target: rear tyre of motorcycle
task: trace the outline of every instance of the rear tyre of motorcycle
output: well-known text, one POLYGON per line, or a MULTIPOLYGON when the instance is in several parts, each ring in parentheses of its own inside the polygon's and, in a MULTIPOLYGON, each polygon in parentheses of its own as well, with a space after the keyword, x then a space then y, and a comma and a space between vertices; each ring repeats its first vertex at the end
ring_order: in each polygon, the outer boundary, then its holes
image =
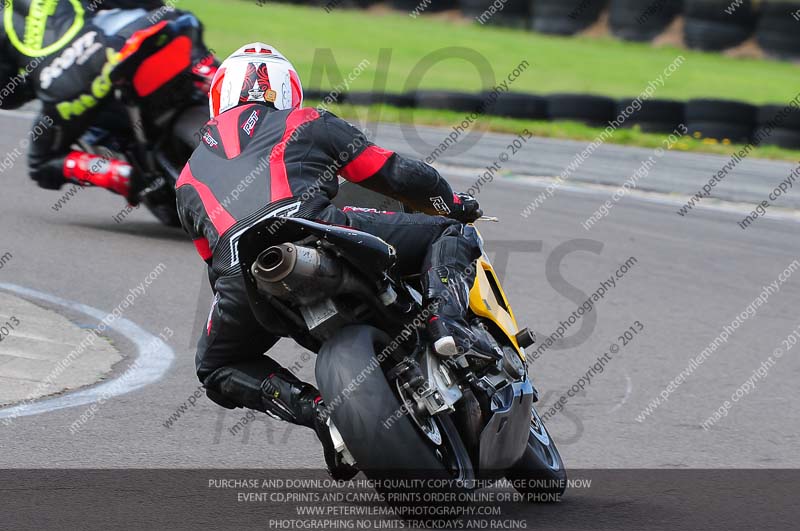
MULTIPOLYGON (((468 482, 474 479, 474 470, 468 453, 451 419, 447 416, 432 417, 441 436, 441 445, 434 444, 401 407, 401 402, 382 371, 379 361, 391 355, 390 346, 392 342, 388 335, 374 327, 359 325, 343 328, 320 349, 316 365, 316 377, 321 394, 348 449, 357 462, 356 466, 372 480, 401 479, 446 479, 457 485, 459 481, 468 482)), ((387 491, 378 484, 378 490, 387 491)))
POLYGON ((564 464, 556 445, 534 407, 532 407, 531 416, 531 425, 527 447, 522 457, 511 470, 506 473, 506 478, 511 481, 518 492, 525 494, 528 502, 542 502, 557 501, 563 493, 566 487, 567 476, 564 464))

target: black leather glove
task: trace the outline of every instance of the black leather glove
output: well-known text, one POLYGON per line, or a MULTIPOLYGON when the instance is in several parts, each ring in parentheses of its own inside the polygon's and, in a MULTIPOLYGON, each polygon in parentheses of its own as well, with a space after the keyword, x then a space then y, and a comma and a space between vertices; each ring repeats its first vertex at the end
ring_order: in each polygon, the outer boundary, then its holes
POLYGON ((472 223, 481 217, 483 213, 477 200, 472 195, 465 193, 456 193, 454 199, 455 204, 450 217, 464 223, 472 223))

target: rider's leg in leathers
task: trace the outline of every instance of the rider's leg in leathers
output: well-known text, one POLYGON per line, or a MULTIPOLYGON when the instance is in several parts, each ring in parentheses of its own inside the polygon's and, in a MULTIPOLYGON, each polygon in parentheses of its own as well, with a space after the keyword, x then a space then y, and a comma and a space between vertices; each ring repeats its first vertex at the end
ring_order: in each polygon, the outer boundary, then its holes
POLYGON ((453 335, 457 349, 466 350, 478 341, 465 321, 465 313, 469 303, 469 293, 475 278, 474 264, 481 253, 477 233, 472 227, 444 217, 434 217, 421 214, 395 214, 347 211, 348 224, 354 227, 379 237, 396 247, 400 263, 400 273, 404 275, 422 273, 422 283, 424 303, 433 313, 431 324, 440 321, 444 328, 428 326, 438 332, 433 339, 437 340, 440 336, 453 335))
MULTIPOLYGON (((131 196, 135 185, 136 177, 132 166, 109 153, 95 155, 73 150, 73 146, 90 127, 105 124, 105 113, 111 113, 111 109, 105 109, 109 102, 103 102, 100 106, 88 110, 82 115, 65 120, 60 117, 58 111, 52 105, 44 105, 42 112, 36 120, 30 134, 31 142, 28 158, 30 176, 42 188, 56 190, 70 183, 82 186, 95 186, 107 189, 124 197, 131 196)), ((119 109, 114 117, 116 123, 120 123, 119 109)))
MULTIPOLYGON (((272 375, 290 376, 288 372, 270 357, 264 355, 278 340, 282 331, 269 331, 260 325, 250 308, 242 275, 217 278, 215 285, 216 293, 207 325, 199 342, 196 360, 197 376, 204 384, 211 399, 228 408, 245 407, 277 415, 292 407, 288 404, 275 404, 275 397, 266 393, 266 383, 272 375)), ((293 411, 292 417, 283 420, 297 421, 301 411, 293 411)), ((308 419, 301 419, 305 425, 308 419)))
POLYGON ((333 476, 338 479, 350 479, 358 471, 342 463, 334 448, 326 423, 327 417, 319 392, 311 384, 305 383, 264 353, 271 348, 286 331, 278 329, 266 330, 257 320, 250 307, 242 274, 218 278, 214 283, 216 293, 207 325, 199 342, 196 360, 197 376, 203 384, 210 399, 226 408, 244 407, 263 412, 279 419, 313 429, 322 443, 326 461, 333 476))

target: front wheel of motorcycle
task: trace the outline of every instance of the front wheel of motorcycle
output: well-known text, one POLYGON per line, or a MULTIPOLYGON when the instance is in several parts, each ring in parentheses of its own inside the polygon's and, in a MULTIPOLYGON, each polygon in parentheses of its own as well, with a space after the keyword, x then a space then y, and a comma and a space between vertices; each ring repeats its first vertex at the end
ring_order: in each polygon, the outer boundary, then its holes
POLYGON ((151 214, 159 220, 163 225, 169 227, 181 227, 181 223, 176 210, 176 197, 174 189, 164 189, 157 192, 151 196, 146 197, 142 200, 142 204, 149 210, 151 214))
POLYGON ((527 446, 522 457, 511 470, 506 473, 506 477, 512 482, 516 490, 525 495, 529 501, 556 501, 563 493, 566 488, 567 476, 563 461, 557 448, 544 423, 532 405, 531 412, 531 424, 527 446))
POLYGON ((345 327, 323 345, 317 358, 316 376, 321 394, 348 449, 357 462, 356 466, 373 480, 398 479, 443 479, 455 489, 474 480, 474 470, 468 453, 451 419, 446 415, 439 415, 422 420, 408 412, 383 372, 379 361, 391 355, 392 341, 385 333, 373 327, 360 325, 345 327))

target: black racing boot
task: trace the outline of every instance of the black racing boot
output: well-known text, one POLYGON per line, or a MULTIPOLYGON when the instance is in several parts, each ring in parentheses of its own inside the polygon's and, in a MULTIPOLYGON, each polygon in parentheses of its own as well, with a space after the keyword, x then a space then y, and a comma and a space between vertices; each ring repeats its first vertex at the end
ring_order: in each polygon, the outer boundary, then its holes
POLYGON ((329 414, 316 387, 297 379, 292 373, 266 358, 255 362, 248 362, 220 368, 205 378, 204 382, 209 398, 226 408, 244 407, 260 411, 278 419, 310 428, 315 432, 323 447, 325 460, 330 474, 336 480, 349 480, 358 473, 357 469, 343 462, 335 448, 327 422, 329 414), (265 379, 262 374, 270 374, 265 379))
POLYGON ((492 353, 494 349, 485 338, 474 333, 466 320, 466 316, 469 303, 470 284, 465 276, 454 268, 441 266, 431 269, 423 278, 423 286, 425 298, 425 308, 431 308, 432 316, 428 319, 427 328, 435 350, 439 355, 449 357, 458 356, 472 349, 485 353, 492 353))
POLYGON ((290 374, 281 374, 275 373, 262 382, 263 398, 266 408, 283 419, 313 429, 323 447, 324 457, 330 474, 333 479, 347 481, 360 472, 354 467, 343 462, 342 457, 336 450, 328 424, 328 411, 317 389, 311 385, 300 381, 290 374), (291 415, 291 419, 283 417, 287 414, 291 415))

